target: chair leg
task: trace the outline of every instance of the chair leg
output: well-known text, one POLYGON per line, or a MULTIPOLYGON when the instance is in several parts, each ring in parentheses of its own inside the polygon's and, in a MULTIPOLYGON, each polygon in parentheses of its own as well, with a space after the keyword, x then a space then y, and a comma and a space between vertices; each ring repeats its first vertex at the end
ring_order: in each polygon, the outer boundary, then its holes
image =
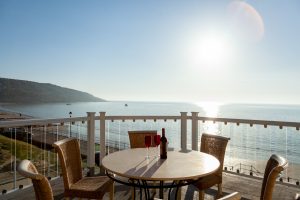
POLYGON ((131 196, 132 198, 130 199, 135 200, 135 188, 133 187, 131 187, 131 196))
POLYGON ((112 200, 114 199, 114 182, 113 182, 110 187, 109 192, 109 199, 112 200))
POLYGON ((218 185, 218 191, 217 198, 220 198, 222 195, 222 183, 221 183, 219 184, 218 185))
POLYGON ((204 194, 205 196, 204 190, 199 190, 199 200, 204 200, 204 194))

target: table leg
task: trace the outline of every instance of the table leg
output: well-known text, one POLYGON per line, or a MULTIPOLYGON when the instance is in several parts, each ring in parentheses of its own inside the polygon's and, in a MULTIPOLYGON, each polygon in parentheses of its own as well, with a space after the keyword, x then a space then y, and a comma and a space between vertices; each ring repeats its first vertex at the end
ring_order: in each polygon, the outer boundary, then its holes
POLYGON ((175 200, 180 200, 181 198, 181 181, 173 181, 171 186, 173 186, 169 189, 168 198, 170 200, 171 198, 171 194, 173 190, 175 193, 175 200))
POLYGON ((142 180, 144 181, 142 181, 144 187, 145 197, 146 200, 150 199, 150 194, 148 186, 147 181, 142 180))
POLYGON ((171 199, 171 195, 172 189, 176 182, 174 181, 173 181, 171 186, 173 187, 171 188, 169 188, 168 197, 169 200, 171 199))
POLYGON ((136 183, 135 185, 135 180, 133 179, 128 179, 128 182, 131 186, 132 184, 131 193, 131 200, 135 200, 136 196, 136 190, 135 192, 136 186, 135 188, 136 183))
POLYGON ((163 181, 160 181, 159 194, 159 198, 162 199, 163 199, 163 181))
MULTIPOLYGON (((177 186, 175 196, 175 200, 181 200, 181 186, 177 186)), ((180 185, 181 181, 180 181, 176 183, 178 184, 176 185, 180 185)))
POLYGON ((139 180, 137 180, 140 190, 140 200, 142 200, 142 196, 143 190, 142 185, 141 185, 139 180))

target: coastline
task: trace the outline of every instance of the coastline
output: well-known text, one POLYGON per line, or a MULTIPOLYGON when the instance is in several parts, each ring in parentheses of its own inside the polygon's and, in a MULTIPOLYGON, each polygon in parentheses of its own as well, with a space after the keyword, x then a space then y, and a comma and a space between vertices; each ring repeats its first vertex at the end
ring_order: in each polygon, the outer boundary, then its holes
POLYGON ((32 116, 21 114, 23 113, 20 113, 9 111, 6 110, 1 107, 1 103, 0 106, 0 121, 4 121, 21 120, 34 118, 32 116))

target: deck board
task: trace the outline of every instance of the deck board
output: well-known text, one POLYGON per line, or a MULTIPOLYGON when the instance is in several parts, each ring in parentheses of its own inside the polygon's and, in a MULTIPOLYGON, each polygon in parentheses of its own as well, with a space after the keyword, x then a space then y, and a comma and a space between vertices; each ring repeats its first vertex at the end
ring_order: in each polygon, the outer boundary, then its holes
MULTIPOLYGON (((237 191, 241 193, 243 199, 249 199, 258 200, 260 195, 260 191, 262 179, 254 178, 248 176, 244 176, 228 173, 223 173, 223 190, 225 194, 237 191)), ((284 184, 276 184, 273 197, 274 200, 290 200, 294 199, 296 192, 300 192, 300 188, 299 186, 284 184)), ((32 187, 28 187, 10 194, 2 195, 0 193, 0 199, 7 200, 19 200, 23 199, 28 200, 35 199, 34 191, 32 187)), ((115 186, 115 200, 131 200, 131 192, 130 187, 116 183, 115 186)), ((51 181, 51 183, 54 193, 55 199, 59 200, 63 199, 63 186, 62 179, 60 178, 55 180, 51 181)), ((182 200, 198 199, 198 193, 195 187, 191 186, 186 186, 182 188, 182 200)), ((205 200, 213 200, 217 189, 218 188, 214 187, 206 191, 205 200)), ((108 194, 104 195, 104 200, 108 200, 108 194)), ((167 192, 164 193, 165 197, 167 197, 167 192)))

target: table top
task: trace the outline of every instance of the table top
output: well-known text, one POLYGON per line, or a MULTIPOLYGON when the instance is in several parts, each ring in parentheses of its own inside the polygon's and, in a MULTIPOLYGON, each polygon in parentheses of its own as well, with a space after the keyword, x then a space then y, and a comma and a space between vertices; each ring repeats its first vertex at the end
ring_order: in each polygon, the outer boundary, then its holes
MULTIPOLYGON (((211 155, 197 151, 168 151, 168 159, 162 159, 156 158, 150 154, 150 158, 146 160, 147 148, 136 148, 134 149, 129 149, 112 153, 108 155, 103 158, 102 163, 103 167, 108 171, 123 177, 144 180, 158 181, 181 180, 197 179, 208 175, 214 173, 219 168, 220 164, 217 158, 211 155)), ((150 152, 155 151, 154 148, 150 148, 150 152)))

